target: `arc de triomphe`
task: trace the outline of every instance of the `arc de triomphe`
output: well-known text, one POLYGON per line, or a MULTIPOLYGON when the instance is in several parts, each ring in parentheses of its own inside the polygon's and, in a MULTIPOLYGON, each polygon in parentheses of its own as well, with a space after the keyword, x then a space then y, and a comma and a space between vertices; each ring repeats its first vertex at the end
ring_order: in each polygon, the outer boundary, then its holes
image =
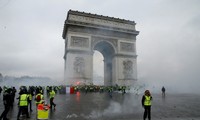
POLYGON ((62 36, 65 41, 65 51, 64 55, 65 65, 65 72, 64 76, 65 84, 70 85, 79 82, 87 84, 93 83, 93 58, 94 50, 98 51, 103 54, 104 60, 104 85, 116 85, 114 84, 123 85, 133 85, 137 78, 137 66, 136 43, 136 36, 140 33, 135 28, 136 22, 132 21, 116 18, 77 11, 69 10, 65 22, 62 36))

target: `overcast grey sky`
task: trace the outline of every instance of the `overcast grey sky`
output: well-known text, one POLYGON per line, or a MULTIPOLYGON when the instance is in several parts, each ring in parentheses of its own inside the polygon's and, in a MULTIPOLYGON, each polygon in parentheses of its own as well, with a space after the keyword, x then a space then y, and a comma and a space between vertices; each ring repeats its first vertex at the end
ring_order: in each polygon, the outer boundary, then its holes
POLYGON ((0 0, 0 74, 18 76, 24 75, 37 76, 48 76, 56 80, 62 80, 64 71, 64 61, 63 57, 64 53, 64 41, 62 38, 62 33, 65 19, 66 19, 69 9, 87 12, 107 16, 136 21, 136 30, 140 31, 140 33, 137 37, 138 71, 138 81, 146 82, 152 85, 180 86, 185 89, 195 88, 197 90, 200 83, 200 18, 200 0, 0 0))

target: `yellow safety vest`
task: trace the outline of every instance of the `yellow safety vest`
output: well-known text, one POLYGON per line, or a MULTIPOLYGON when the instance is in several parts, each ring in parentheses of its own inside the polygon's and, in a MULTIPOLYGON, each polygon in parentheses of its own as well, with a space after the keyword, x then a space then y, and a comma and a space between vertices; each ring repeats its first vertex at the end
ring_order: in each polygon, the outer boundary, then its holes
POLYGON ((55 91, 53 90, 51 91, 50 92, 50 98, 53 98, 55 95, 55 91))
POLYGON ((145 95, 144 105, 147 106, 151 106, 151 96, 147 96, 145 95))
POLYGON ((28 94, 30 102, 32 99, 32 94, 28 94))
POLYGON ((42 103, 44 98, 43 99, 43 95, 39 93, 39 94, 36 95, 35 99, 37 99, 37 96, 40 95, 41 100, 39 101, 36 100, 35 103, 37 104, 42 103))
POLYGON ((19 106, 28 106, 28 100, 27 102, 28 98, 27 100, 28 96, 27 94, 22 94, 21 96, 20 94, 20 99, 19 106))

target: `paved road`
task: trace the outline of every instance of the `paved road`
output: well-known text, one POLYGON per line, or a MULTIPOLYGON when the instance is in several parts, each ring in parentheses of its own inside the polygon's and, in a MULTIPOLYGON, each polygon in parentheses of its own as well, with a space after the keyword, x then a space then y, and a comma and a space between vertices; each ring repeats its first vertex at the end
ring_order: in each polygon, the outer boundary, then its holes
MULTIPOLYGON (((77 94, 60 94, 56 95, 55 100, 56 105, 57 103, 56 109, 49 112, 49 119, 52 120, 142 120, 143 113, 143 109, 141 106, 141 100, 142 96, 129 93, 123 95, 120 93, 113 93, 112 99, 108 94, 104 93, 79 93, 77 94)), ((184 94, 174 94, 166 95, 165 99, 160 96, 162 95, 154 94, 153 93, 152 112, 152 120, 200 120, 200 95, 184 94)), ((17 112, 18 112, 17 105, 17 101, 16 101, 13 109, 9 112, 8 117, 11 120, 16 120, 17 112)), ((30 113, 31 118, 27 120, 36 120, 35 104, 33 107, 34 111, 30 113)), ((3 111, 2 94, 0 100, 0 113, 3 111)), ((24 119, 26 118, 21 118, 24 119)))

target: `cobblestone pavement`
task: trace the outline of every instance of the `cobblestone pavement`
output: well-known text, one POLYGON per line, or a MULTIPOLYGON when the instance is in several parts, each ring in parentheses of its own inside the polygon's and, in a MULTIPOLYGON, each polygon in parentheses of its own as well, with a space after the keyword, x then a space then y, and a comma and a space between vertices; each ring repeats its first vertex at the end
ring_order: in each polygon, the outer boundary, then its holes
MULTIPOLYGON (((127 93, 123 95, 120 93, 114 93, 112 98, 106 93, 78 93, 76 94, 57 94, 55 98, 55 102, 57 105, 55 111, 54 109, 49 111, 49 119, 52 120, 142 120, 143 113, 143 109, 141 105, 141 101, 142 95, 138 95, 127 93)), ((153 94, 152 111, 152 120, 200 120, 200 95, 188 94, 173 94, 167 95, 163 99, 161 95, 153 94)), ((9 111, 8 118, 11 120, 16 120, 17 115, 18 111, 17 102, 16 100, 13 109, 9 111)), ((36 111, 35 104, 33 104, 33 112, 30 113, 30 118, 26 120, 36 120, 36 111)), ((0 100, 0 113, 2 113, 4 107, 2 101, 2 94, 0 100)), ((21 119, 25 119, 22 115, 21 119)))

